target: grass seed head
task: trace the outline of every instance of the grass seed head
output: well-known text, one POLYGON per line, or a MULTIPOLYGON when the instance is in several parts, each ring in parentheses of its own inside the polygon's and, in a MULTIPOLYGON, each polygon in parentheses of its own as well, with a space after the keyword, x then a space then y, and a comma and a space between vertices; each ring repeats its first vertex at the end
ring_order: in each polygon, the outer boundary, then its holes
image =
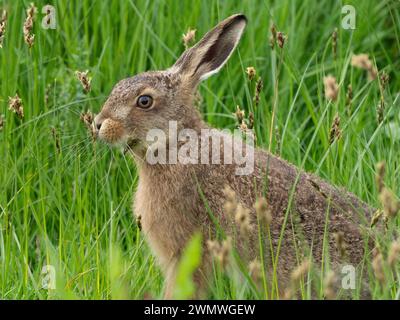
POLYGON ((275 131, 274 129, 275 137, 276 146, 275 149, 275 154, 280 155, 281 143, 281 135, 280 131, 279 126, 275 126, 275 131))
POLYGON ((270 29, 271 34, 274 39, 276 39, 277 33, 276 27, 274 23, 272 23, 270 29))
POLYGON ((260 222, 268 226, 271 224, 272 220, 272 216, 271 211, 268 205, 267 200, 263 197, 262 197, 258 199, 257 200, 255 204, 255 208, 257 216, 260 222))
POLYGON ((83 88, 86 93, 90 92, 91 88, 91 78, 88 77, 88 70, 87 70, 83 72, 79 71, 76 71, 75 73, 78 79, 82 85, 83 88))
POLYGON ((6 26, 7 22, 7 12, 4 10, 3 9, 0 19, 0 48, 2 48, 3 43, 5 35, 6 26))
POLYGON ((259 77, 256 84, 254 97, 255 107, 259 106, 260 98, 261 91, 263 87, 263 82, 261 78, 259 77))
POLYGON ((332 50, 334 59, 338 58, 337 57, 337 42, 338 34, 338 30, 336 27, 332 34, 332 50))
POLYGON ((324 296, 329 300, 333 300, 336 298, 336 294, 335 285, 337 278, 334 272, 333 271, 329 271, 326 275, 323 282, 324 282, 324 296))
POLYGON ((325 94, 326 98, 332 100, 332 101, 336 101, 338 97, 339 88, 335 77, 329 75, 325 77, 324 78, 324 82, 325 94))
POLYGON ((31 5, 30 6, 27 10, 27 16, 33 18, 34 18, 35 15, 37 11, 37 8, 35 6, 33 2, 29 4, 31 5))
POLYGON ((37 11, 37 9, 33 3, 31 3, 29 8, 27 10, 27 17, 24 23, 23 29, 24 39, 30 49, 32 47, 34 43, 35 35, 32 33, 33 29, 33 24, 35 19, 35 15, 37 11))
POLYGON ((340 127, 340 118, 338 114, 336 114, 333 121, 330 131, 329 140, 331 145, 332 144, 333 144, 335 140, 339 140, 341 137, 342 133, 340 127))
POLYGON ((212 240, 208 239, 206 244, 208 249, 214 257, 219 251, 220 245, 217 240, 212 240))
POLYGON ((235 218, 235 222, 239 228, 240 232, 243 236, 246 236, 251 232, 252 228, 250 218, 250 210, 239 203, 237 207, 235 218))
POLYGON ((224 210, 224 211, 228 217, 233 218, 234 218, 236 212, 237 206, 236 194, 234 190, 228 185, 225 185, 223 192, 225 197, 224 210))
POLYGON ((376 168, 377 174, 376 172, 376 177, 375 177, 378 190, 378 192, 381 192, 383 189, 385 185, 384 182, 385 172, 386 170, 385 163, 386 162, 382 161, 378 163, 377 162, 376 168))
POLYGON ((273 50, 275 46, 277 33, 275 24, 272 23, 270 29, 271 37, 270 35, 269 42, 270 46, 272 50, 273 50))
POLYGON ((191 43, 193 43, 195 41, 195 37, 196 29, 191 29, 189 28, 187 32, 182 36, 182 40, 186 49, 188 49, 191 43))
POLYGON ((249 271, 250 275, 255 283, 257 284, 260 283, 260 282, 262 278, 262 267, 260 261, 257 259, 253 259, 249 264, 249 271))
POLYGON ((221 250, 219 257, 219 259, 220 263, 224 266, 226 266, 229 260, 229 257, 232 251, 232 239, 231 237, 227 237, 222 243, 221 250))
POLYGON ((383 255, 377 250, 373 259, 372 264, 373 271, 376 278, 382 285, 383 283, 384 285, 385 281, 384 264, 383 255))
POLYGON ((310 260, 306 259, 300 265, 294 269, 291 275, 291 278, 292 284, 294 287, 307 275, 310 270, 311 266, 311 264, 310 260))
POLYGON ((389 82, 389 78, 390 79, 388 74, 384 71, 382 71, 382 73, 380 75, 380 86, 382 91, 386 91, 385 90, 389 82))
POLYGON ((94 120, 94 116, 92 112, 88 111, 86 112, 81 113, 80 119, 83 121, 86 126, 92 126, 94 120))
POLYGON ((385 103, 383 96, 381 96, 381 98, 376 108, 377 118, 378 125, 382 123, 384 119, 385 103))
POLYGON ((251 131, 254 127, 254 116, 253 112, 249 112, 248 123, 248 127, 251 131))
POLYGON ((233 115, 235 115, 238 122, 240 125, 243 121, 245 116, 245 114, 244 110, 241 110, 239 105, 237 105, 235 114, 233 115))
POLYGON ((207 247, 214 259, 215 258, 224 268, 227 266, 232 249, 232 238, 228 237, 221 243, 215 240, 208 240, 207 243, 207 247))
POLYGON ((252 67, 247 67, 246 69, 246 73, 250 82, 251 81, 255 78, 256 73, 256 69, 255 68, 251 66, 252 67))
POLYGON ((93 141, 96 139, 96 130, 95 132, 93 121, 94 123, 94 116, 92 112, 88 111, 86 112, 81 113, 80 118, 80 119, 85 125, 93 141))
POLYGON ((370 80, 374 80, 377 76, 377 71, 372 62, 367 54, 360 54, 358 55, 353 55, 351 61, 352 66, 365 70, 368 72, 368 76, 370 80))
POLYGON ((385 187, 384 186, 379 195, 379 199, 382 205, 384 214, 387 219, 391 218, 395 218, 400 210, 400 201, 397 200, 395 196, 391 190, 385 187))
POLYGON ((287 36, 282 32, 277 32, 276 40, 278 45, 281 49, 283 48, 287 39, 287 36))
POLYGON ((1 113, 0 116, 0 131, 2 131, 4 127, 5 122, 4 117, 1 113))
POLYGON ((371 219, 370 226, 371 228, 375 226, 381 218, 383 215, 383 210, 378 209, 374 214, 371 219))
POLYGON ((246 133, 249 128, 248 127, 245 121, 243 119, 240 125, 239 124, 239 129, 244 133, 246 133))
POLYGON ((366 54, 360 54, 358 55, 353 55, 351 61, 352 66, 362 69, 367 70, 372 67, 372 63, 370 60, 368 55, 366 54))
POLYGON ((398 261, 399 260, 400 252, 400 239, 394 240, 391 244, 388 255, 388 263, 389 267, 393 269, 398 261))
POLYGON ((276 39, 273 38, 273 36, 270 36, 269 40, 269 44, 272 50, 274 50, 276 39))
POLYGON ((24 39, 25 39, 25 41, 28 45, 29 48, 33 48, 32 47, 34 43, 35 35, 33 34, 28 34, 30 35, 26 35, 24 39))
POLYGON ((17 93, 14 97, 9 97, 9 110, 10 110, 15 113, 16 113, 19 118, 22 119, 24 118, 24 111, 22 101, 20 97, 19 97, 17 93))

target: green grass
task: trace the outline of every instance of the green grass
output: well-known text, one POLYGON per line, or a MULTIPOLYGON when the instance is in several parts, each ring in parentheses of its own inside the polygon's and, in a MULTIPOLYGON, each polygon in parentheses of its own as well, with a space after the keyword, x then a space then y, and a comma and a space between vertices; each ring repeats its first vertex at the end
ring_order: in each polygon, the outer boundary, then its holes
MULTIPOLYGON (((236 124, 232 114, 237 106, 255 113, 257 144, 310 171, 315 172, 332 183, 345 187, 373 206, 379 206, 375 175, 375 164, 383 159, 386 163, 386 185, 400 195, 400 99, 399 95, 400 79, 400 3, 396 1, 347 1, 356 8, 356 30, 341 29, 341 1, 316 0, 302 1, 143 1, 53 1, 57 11, 57 30, 41 29, 42 7, 48 1, 34 1, 39 10, 34 28, 35 45, 29 50, 23 40, 22 27, 30 1, 0 0, 0 7, 8 10, 8 22, 3 46, 0 50, 0 113, 4 115, 5 123, 0 136, 0 299, 16 299, 81 298, 85 299, 162 297, 163 277, 133 218, 130 204, 137 180, 135 165, 118 151, 101 144, 93 144, 78 117, 86 109, 97 113, 113 86, 118 80, 149 69, 162 69, 171 65, 184 49, 181 38, 189 27, 197 29, 196 40, 219 21, 236 12, 246 13, 249 23, 238 49, 220 73, 206 81, 200 89, 203 98, 201 109, 206 120, 215 127, 233 129, 236 124), (390 82, 385 94, 386 105, 383 122, 378 125, 376 111, 380 96, 378 81, 369 82, 364 71, 353 68, 350 64, 352 53, 368 53, 378 68, 390 74, 390 82), (255 108, 252 98, 255 84, 246 79, 245 68, 253 65, 264 83, 259 107, 255 108), (338 79, 340 90, 338 102, 329 103, 324 96, 323 77, 331 73, 338 79), (284 49, 271 51, 268 40, 271 21, 289 37, 284 49), (56 267, 57 291, 41 289, 41 269, 47 263, 56 267), (8 97, 17 94, 23 99, 25 117, 22 121, 8 110, 8 97), (329 131, 336 112, 341 116, 342 137, 337 143, 329 145, 329 131), (74 71, 87 69, 92 77, 92 92, 85 94, 75 76, 74 71), (336 27, 339 33, 337 59, 332 56, 331 35, 336 27), (353 88, 354 96, 349 114, 346 105, 346 88, 350 83, 353 88), (51 129, 57 132, 61 148, 59 153, 51 129), (276 101, 276 117, 271 131, 272 107, 276 101), (277 93, 274 99, 274 85, 278 77, 277 93)), ((252 284, 248 275, 237 267, 228 275, 217 266, 210 298, 275 298, 252 284)), ((387 271, 387 283, 382 287, 375 279, 371 291, 374 299, 399 298, 399 268, 393 272, 387 271)), ((382 236, 380 247, 385 257, 391 241, 398 236, 398 221, 393 221, 390 232, 382 236)), ((304 285, 302 298, 311 298, 310 290, 304 285)))

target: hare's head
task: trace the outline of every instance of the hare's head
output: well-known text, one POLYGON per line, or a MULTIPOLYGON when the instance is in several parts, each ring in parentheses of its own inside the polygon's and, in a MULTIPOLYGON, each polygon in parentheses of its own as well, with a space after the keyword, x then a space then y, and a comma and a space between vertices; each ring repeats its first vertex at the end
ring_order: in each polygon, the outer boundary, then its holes
POLYGON ((96 116, 94 124, 100 139, 111 144, 117 144, 134 148, 145 145, 146 136, 150 129, 160 129, 167 133, 170 121, 176 121, 178 130, 184 128, 197 129, 202 126, 201 117, 193 106, 193 100, 196 88, 200 81, 219 71, 228 59, 237 45, 246 24, 245 15, 237 14, 226 19, 209 32, 194 46, 185 51, 172 67, 163 71, 146 72, 121 81, 115 86, 100 113, 96 116))

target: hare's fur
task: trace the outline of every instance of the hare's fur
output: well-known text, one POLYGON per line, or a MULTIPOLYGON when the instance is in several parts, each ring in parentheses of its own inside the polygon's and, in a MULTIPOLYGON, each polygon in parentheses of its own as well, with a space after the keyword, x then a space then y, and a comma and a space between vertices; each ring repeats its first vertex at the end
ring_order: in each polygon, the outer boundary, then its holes
MULTIPOLYGON (((347 260, 355 266, 361 263, 368 244, 360 226, 365 224, 373 210, 347 191, 334 187, 311 174, 302 171, 280 158, 256 148, 254 173, 247 175, 235 175, 236 164, 161 164, 151 165, 145 161, 146 143, 146 134, 152 127, 167 131, 169 121, 177 121, 178 129, 189 128, 199 132, 208 127, 192 104, 198 83, 221 68, 236 46, 246 23, 244 15, 235 15, 225 20, 204 36, 199 43, 185 52, 172 67, 164 71, 144 73, 121 81, 113 90, 100 113, 95 120, 99 137, 107 142, 126 145, 132 152, 138 166, 139 182, 134 201, 134 213, 140 217, 143 231, 166 276, 166 297, 172 297, 177 262, 188 241, 197 230, 203 233, 203 243, 217 235, 217 227, 211 218, 210 212, 214 215, 221 229, 235 239, 235 245, 245 260, 259 256, 258 224, 254 204, 259 197, 266 197, 272 216, 272 222, 269 227, 272 244, 268 243, 265 260, 270 279, 275 273, 283 289, 287 285, 292 271, 303 259, 312 256, 317 265, 322 259, 324 248, 328 250, 332 267, 337 268, 343 261, 336 250, 333 235, 337 232, 343 232, 347 251, 347 260), (235 193, 238 202, 250 210, 252 231, 240 236, 232 220, 223 209, 225 200, 224 187, 229 186, 235 193), (153 107, 146 111, 135 107, 139 95, 150 95, 153 99, 153 107), (272 258, 279 255, 276 272, 272 271, 272 258), (304 252, 304 256, 299 256, 298 252, 304 252)), ((204 287, 210 271, 210 254, 204 244, 203 262, 195 276, 198 286, 204 287)))

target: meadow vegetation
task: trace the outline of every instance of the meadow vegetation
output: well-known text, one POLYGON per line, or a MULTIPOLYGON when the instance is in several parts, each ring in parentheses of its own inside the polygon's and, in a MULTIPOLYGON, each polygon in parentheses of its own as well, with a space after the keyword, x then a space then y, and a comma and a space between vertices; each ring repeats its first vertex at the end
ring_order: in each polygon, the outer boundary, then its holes
MULTIPOLYGON (((254 131, 257 145, 339 186, 343 186, 380 211, 372 224, 382 229, 374 252, 366 252, 365 264, 371 281, 371 294, 374 299, 400 299, 399 232, 398 196, 400 192, 400 77, 400 2, 395 0, 333 1, 324 0, 292 1, 255 0, 235 1, 202 0, 188 1, 147 1, 55 0, 56 29, 42 28, 44 0, 33 2, 38 11, 29 10, 30 1, 0 0, 0 8, 8 13, 0 18, 0 299, 75 299, 162 298, 163 277, 132 213, 132 198, 137 182, 135 163, 120 151, 95 142, 87 129, 92 113, 98 112, 116 82, 143 71, 164 69, 172 64, 183 51, 219 21, 237 12, 245 13, 249 21, 237 50, 223 69, 200 86, 201 99, 197 103, 206 121, 215 127, 234 129, 238 127, 254 131), (342 29, 342 6, 352 4, 357 12, 355 30, 342 29), (56 290, 42 289, 42 268, 47 265, 55 266, 56 290)), ((229 243, 217 244, 220 259, 215 259, 214 278, 208 297, 215 299, 277 299, 259 264, 256 260, 248 266, 238 263, 229 251, 229 243)), ((312 299, 312 288, 318 287, 318 298, 336 298, 329 288, 333 275, 328 272, 316 272, 306 260, 293 274, 300 279, 301 294, 297 298, 312 299)), ((196 235, 188 246, 181 261, 176 298, 187 298, 194 292, 190 277, 198 262, 200 238, 196 235)))

